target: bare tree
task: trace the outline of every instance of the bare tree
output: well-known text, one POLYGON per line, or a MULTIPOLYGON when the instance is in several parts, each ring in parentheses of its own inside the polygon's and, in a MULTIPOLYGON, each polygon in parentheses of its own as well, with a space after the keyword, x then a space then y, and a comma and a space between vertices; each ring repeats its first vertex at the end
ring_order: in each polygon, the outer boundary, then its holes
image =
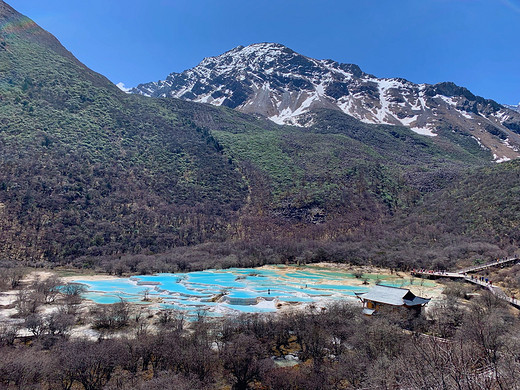
POLYGON ((232 390, 247 390, 254 381, 259 379, 264 365, 272 362, 268 359, 268 363, 264 360, 266 356, 262 345, 255 337, 244 334, 238 334, 232 342, 226 344, 221 356, 224 366, 228 371, 232 379, 232 390))
POLYGON ((30 314, 25 320, 25 326, 35 337, 39 337, 46 333, 48 329, 48 327, 44 317, 39 314, 30 314))
POLYGON ((179 333, 183 331, 186 325, 186 321, 185 314, 181 311, 170 309, 165 309, 160 311, 157 315, 157 324, 162 327, 167 328, 173 331, 179 332, 179 333))
POLYGON ((5 345, 13 345, 14 342, 19 332, 19 325, 15 324, 0 323, 0 346, 5 345))
POLYGON ((120 358, 122 355, 120 345, 117 341, 111 340, 103 340, 99 342, 79 341, 62 343, 55 351, 58 365, 55 369, 59 370, 63 373, 61 382, 67 385, 74 381, 81 383, 85 390, 100 390, 109 382, 113 373, 117 366, 121 364, 120 358))
POLYGON ((127 326, 130 320, 130 305, 123 299, 121 297, 119 302, 109 305, 98 305, 91 309, 91 313, 94 327, 98 329, 104 329, 108 330, 121 328, 127 326))
POLYGON ((21 281, 27 272, 23 268, 17 267, 12 267, 10 268, 2 268, 2 279, 6 282, 1 284, 3 284, 5 288, 15 289, 15 288, 19 287, 21 281))
POLYGON ((168 372, 161 372, 151 379, 143 382, 136 388, 139 390, 196 390, 208 388, 202 384, 194 380, 181 375, 168 372))
POLYGON ((78 283, 67 283, 60 288, 60 292, 63 294, 66 304, 71 306, 80 304, 82 299, 81 296, 87 291, 87 287, 85 285, 78 283))
POLYGON ((75 323, 75 317, 72 315, 58 311, 59 312, 54 312, 47 316, 47 326, 48 330, 51 335, 63 336, 67 336, 68 333, 75 323))
POLYGON ((406 388, 455 389, 476 389, 481 387, 475 387, 476 382, 480 382, 478 376, 478 367, 482 365, 480 351, 471 343, 443 339, 432 336, 421 335, 415 337, 407 342, 404 352, 398 359, 399 380, 402 386, 406 388))
POLYGON ((452 337, 458 328, 462 325, 465 313, 465 311, 456 298, 450 295, 443 299, 430 309, 429 316, 434 322, 434 327, 433 329, 438 337, 452 337))
POLYGON ((146 302, 150 300, 150 296, 151 290, 150 288, 147 288, 142 291, 143 297, 143 299, 142 300, 146 302))
POLYGON ((57 297, 60 293, 60 287, 64 284, 57 276, 52 276, 46 279, 34 281, 31 285, 31 289, 39 296, 43 304, 47 304, 54 303, 57 297))
POLYGON ((24 289, 19 290, 16 296, 17 298, 15 302, 15 306, 18 312, 18 316, 25 317, 36 312, 41 303, 40 297, 33 291, 27 288, 22 288, 24 289))
POLYGON ((4 385, 7 390, 13 388, 21 390, 35 389, 47 379, 47 371, 42 354, 29 348, 24 348, 20 349, 6 349, 0 350, 0 356, 3 356, 0 360, 0 386, 4 385))

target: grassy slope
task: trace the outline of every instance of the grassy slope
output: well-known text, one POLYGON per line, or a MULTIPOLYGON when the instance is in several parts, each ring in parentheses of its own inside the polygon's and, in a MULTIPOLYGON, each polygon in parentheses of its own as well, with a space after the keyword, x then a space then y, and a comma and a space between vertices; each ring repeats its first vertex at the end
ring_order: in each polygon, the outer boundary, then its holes
POLYGON ((373 254, 380 261, 388 261, 394 264, 414 263, 427 267, 453 267, 462 260, 468 265, 510 255, 517 252, 520 242, 520 161, 514 161, 497 165, 469 169, 457 180, 447 185, 443 189, 427 194, 414 206, 402 211, 394 219, 386 221, 386 226, 376 231, 377 239, 373 240, 372 247, 378 248, 373 254))
POLYGON ((493 237, 498 243, 519 245, 520 239, 520 161, 514 161, 476 170, 467 175, 460 181, 445 189, 437 196, 428 196, 416 212, 432 224, 443 224, 446 230, 458 235, 476 234, 485 237, 493 237))
MULTIPOLYGON (((497 240, 496 226, 512 227, 518 215, 514 199, 514 178, 507 173, 517 162, 498 165, 489 163, 489 154, 462 135, 453 134, 453 141, 419 136, 406 128, 366 125, 337 112, 321 111, 317 126, 309 129, 282 127, 223 108, 196 106, 177 100, 168 100, 169 107, 213 134, 226 155, 238 166, 250 187, 250 200, 241 213, 240 221, 234 227, 237 236, 248 238, 251 245, 247 251, 207 246, 198 248, 203 254, 194 256, 212 265, 210 258, 232 256, 239 260, 250 259, 255 264, 299 259, 370 262, 387 266, 405 267, 420 264, 424 266, 450 266, 462 259, 486 259, 504 255, 517 241, 497 240), (476 206, 493 219, 486 229, 479 229, 480 223, 467 223, 478 215, 473 211, 476 206)), ((168 258, 187 258, 188 252, 169 252, 168 258)))
POLYGON ((335 111, 318 110, 312 129, 284 127, 231 110, 167 99, 152 99, 125 95, 103 77, 85 68, 49 34, 0 3, 0 106, 0 254, 10 258, 54 259, 147 251, 163 252, 174 246, 196 244, 208 241, 270 234, 277 238, 299 237, 322 240, 355 239, 371 258, 398 253, 404 242, 416 245, 397 255, 403 258, 426 249, 443 236, 450 242, 472 235, 491 243, 507 229, 516 229, 515 192, 506 179, 515 163, 465 173, 467 169, 485 165, 490 156, 465 136, 449 132, 450 140, 445 137, 427 138, 400 127, 368 125, 335 111), (453 227, 445 222, 454 219, 453 227))
MULTIPOLYGON (((470 166, 481 165, 487 156, 476 144, 474 148, 466 148, 456 144, 420 136, 405 128, 390 126, 367 125, 338 112, 323 110, 317 113, 316 125, 309 129, 287 127, 244 130, 239 132, 220 129, 212 131, 230 157, 244 163, 251 164, 266 176, 272 196, 268 205, 275 209, 302 209, 315 207, 324 208, 328 214, 336 214, 363 207, 363 203, 372 203, 389 210, 408 206, 418 200, 421 194, 445 185, 446 181, 441 178, 446 170, 455 174, 470 166)), ((256 183, 250 183, 254 189, 256 183)))
MULTIPOLYGON (((491 155, 466 136, 450 131, 449 137, 425 138, 405 128, 363 124, 338 112, 323 110, 317 113, 316 125, 309 129, 247 125, 230 128, 199 120, 199 125, 214 128, 212 132, 224 148, 224 152, 239 164, 251 187, 253 204, 261 218, 251 218, 247 229, 253 237, 262 235, 264 231, 272 231, 274 236, 322 240, 323 249, 330 238, 340 240, 328 253, 349 253, 354 257, 392 266, 410 263, 450 265, 459 260, 495 257, 518 245, 519 239, 515 232, 519 211, 516 205, 514 179, 511 170, 517 162, 498 165, 489 163, 491 155), (265 222, 267 212, 276 226, 265 222)), ((225 116, 228 110, 222 109, 220 114, 225 116)), ((205 107, 209 111, 217 109, 205 107)))
POLYGON ((244 201, 247 189, 235 168, 221 152, 212 137, 168 108, 166 102, 125 95, 103 77, 85 68, 51 36, 2 3, 0 8, 2 29, 0 35, 0 196, 1 229, 0 251, 5 257, 58 258, 88 254, 119 253, 143 249, 163 250, 172 246, 196 243, 220 236, 244 201))

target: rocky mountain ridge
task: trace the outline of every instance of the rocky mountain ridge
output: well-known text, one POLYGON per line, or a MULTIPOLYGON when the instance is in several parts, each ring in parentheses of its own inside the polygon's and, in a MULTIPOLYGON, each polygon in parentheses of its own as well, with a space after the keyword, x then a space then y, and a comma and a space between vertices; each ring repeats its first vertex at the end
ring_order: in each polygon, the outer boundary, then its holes
POLYGON ((494 159, 499 162, 520 157, 520 113, 491 100, 476 96, 467 89, 448 82, 433 85, 413 83, 401 78, 378 78, 362 71, 357 65, 339 63, 332 60, 317 60, 303 56, 280 44, 272 43, 260 43, 244 47, 240 46, 219 56, 206 58, 197 66, 181 73, 172 73, 163 81, 140 84, 129 92, 154 97, 172 97, 197 102, 234 108, 242 112, 261 115, 278 124, 302 126, 311 126, 314 122, 313 110, 326 108, 340 111, 366 123, 400 125, 426 136, 436 136, 443 131, 458 131, 474 138, 475 142, 492 152, 494 159))

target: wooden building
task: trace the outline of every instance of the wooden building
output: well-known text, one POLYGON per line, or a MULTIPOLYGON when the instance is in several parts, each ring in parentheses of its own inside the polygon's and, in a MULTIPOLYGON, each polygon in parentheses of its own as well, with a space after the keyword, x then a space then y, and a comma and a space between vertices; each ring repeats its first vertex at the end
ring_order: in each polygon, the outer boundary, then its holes
POLYGON ((382 307, 387 306, 396 308, 400 307, 416 311, 419 315, 422 307, 428 303, 430 299, 416 296, 408 289, 386 286, 382 285, 378 285, 371 288, 367 293, 357 294, 358 298, 363 302, 363 314, 371 315, 382 307))

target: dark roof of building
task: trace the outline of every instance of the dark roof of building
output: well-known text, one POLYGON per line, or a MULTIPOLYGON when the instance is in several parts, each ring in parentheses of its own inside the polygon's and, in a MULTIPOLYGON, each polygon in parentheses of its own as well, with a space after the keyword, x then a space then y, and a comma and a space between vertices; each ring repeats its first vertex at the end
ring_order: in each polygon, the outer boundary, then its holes
POLYGON ((427 304, 430 300, 430 298, 426 298, 418 297, 417 296, 412 300, 403 299, 404 304, 407 306, 411 306, 422 305, 427 304))
POLYGON ((373 286, 367 293, 357 295, 363 300, 369 300, 375 302, 398 306, 413 306, 422 305, 428 303, 430 299, 415 296, 410 290, 401 288, 381 285, 373 286))

